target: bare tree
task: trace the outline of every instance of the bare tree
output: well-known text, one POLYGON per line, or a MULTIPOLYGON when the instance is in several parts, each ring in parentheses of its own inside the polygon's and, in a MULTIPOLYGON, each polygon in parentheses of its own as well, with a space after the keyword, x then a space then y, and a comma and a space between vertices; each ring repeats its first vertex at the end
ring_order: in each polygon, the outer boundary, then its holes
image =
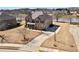
POLYGON ((25 28, 21 30, 18 30, 21 35, 22 35, 23 39, 22 41, 26 43, 27 41, 28 43, 29 39, 28 35, 29 31, 25 30, 27 29, 25 28), (26 38, 26 36, 27 36, 27 37, 26 38))
POLYGON ((70 22, 71 25, 72 22, 72 18, 69 18, 70 22))
POLYGON ((57 23, 60 16, 60 13, 56 11, 56 13, 54 15, 56 19, 56 21, 57 23))
POLYGON ((55 31, 54 33, 54 41, 56 41, 56 36, 57 38, 55 31))
POLYGON ((8 42, 5 35, 0 35, 0 41, 1 43, 8 42))
POLYGON ((26 23, 25 27, 28 27, 27 22, 31 20, 32 20, 32 13, 30 12, 28 12, 28 15, 25 19, 26 23))
POLYGON ((70 25, 72 22, 72 15, 69 15, 70 25))

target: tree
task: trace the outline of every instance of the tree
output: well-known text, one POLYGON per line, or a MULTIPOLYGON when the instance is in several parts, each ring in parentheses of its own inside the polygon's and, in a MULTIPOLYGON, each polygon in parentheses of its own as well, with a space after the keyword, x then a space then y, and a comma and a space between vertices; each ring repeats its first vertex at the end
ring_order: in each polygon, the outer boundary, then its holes
POLYGON ((72 21, 72 15, 69 15, 68 19, 69 17, 69 22, 71 25, 72 21))
POLYGON ((8 42, 5 35, 0 35, 0 41, 1 43, 8 42))
POLYGON ((28 27, 27 22, 31 20, 32 20, 32 13, 30 12, 28 12, 28 14, 26 18, 25 19, 26 22, 25 27, 28 27))
POLYGON ((56 33, 54 31, 54 41, 56 41, 56 33))
POLYGON ((18 32, 22 35, 23 39, 22 42, 25 43, 29 41, 28 33, 30 32, 25 29, 27 28, 23 28, 21 31, 19 28, 18 32), (27 36, 27 37, 26 38, 26 36, 27 36))
POLYGON ((68 11, 67 9, 67 14, 70 15, 71 14, 69 9, 68 11))
POLYGON ((72 22, 72 18, 68 18, 70 19, 70 25, 72 22))
POLYGON ((56 22, 58 22, 58 20, 60 17, 61 13, 60 13, 56 11, 54 15, 56 19, 56 22))

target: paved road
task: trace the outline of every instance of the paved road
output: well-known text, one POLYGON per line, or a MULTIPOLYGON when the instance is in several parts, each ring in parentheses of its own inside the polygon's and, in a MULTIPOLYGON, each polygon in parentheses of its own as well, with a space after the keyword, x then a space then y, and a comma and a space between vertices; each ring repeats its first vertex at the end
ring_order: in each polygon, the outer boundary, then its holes
POLYGON ((70 27, 70 31, 72 34, 75 40, 77 46, 78 52, 79 50, 79 27, 75 26, 77 25, 73 25, 71 26, 70 27))

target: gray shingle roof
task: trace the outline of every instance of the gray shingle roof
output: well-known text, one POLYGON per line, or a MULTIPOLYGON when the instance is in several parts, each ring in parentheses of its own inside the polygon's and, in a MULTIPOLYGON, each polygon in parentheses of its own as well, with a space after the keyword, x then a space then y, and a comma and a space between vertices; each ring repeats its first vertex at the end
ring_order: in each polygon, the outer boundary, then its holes
POLYGON ((41 11, 38 12, 37 10, 36 12, 32 13, 32 19, 34 19, 38 17, 39 15, 43 15, 43 12, 41 11))
POLYGON ((40 15, 36 18, 40 18, 38 19, 42 21, 48 20, 52 20, 52 16, 46 15, 40 15))

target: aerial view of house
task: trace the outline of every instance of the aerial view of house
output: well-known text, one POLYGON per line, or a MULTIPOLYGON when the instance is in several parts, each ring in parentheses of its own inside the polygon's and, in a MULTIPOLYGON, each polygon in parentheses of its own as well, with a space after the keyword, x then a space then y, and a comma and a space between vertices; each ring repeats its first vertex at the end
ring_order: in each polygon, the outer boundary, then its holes
POLYGON ((34 29, 32 28, 36 29, 40 29, 38 30, 42 29, 46 29, 51 23, 52 25, 52 16, 50 16, 46 14, 45 15, 42 11, 42 13, 38 11, 39 12, 35 12, 31 15, 30 16, 30 20, 27 16, 26 20, 27 24, 28 27, 34 29))
POLYGON ((77 7, 71 7, 69 8, 37 8, 29 9, 31 8, 16 9, 8 10, 10 9, 6 10, 0 10, 0 51, 17 51, 34 52, 79 52, 79 8, 77 7))

